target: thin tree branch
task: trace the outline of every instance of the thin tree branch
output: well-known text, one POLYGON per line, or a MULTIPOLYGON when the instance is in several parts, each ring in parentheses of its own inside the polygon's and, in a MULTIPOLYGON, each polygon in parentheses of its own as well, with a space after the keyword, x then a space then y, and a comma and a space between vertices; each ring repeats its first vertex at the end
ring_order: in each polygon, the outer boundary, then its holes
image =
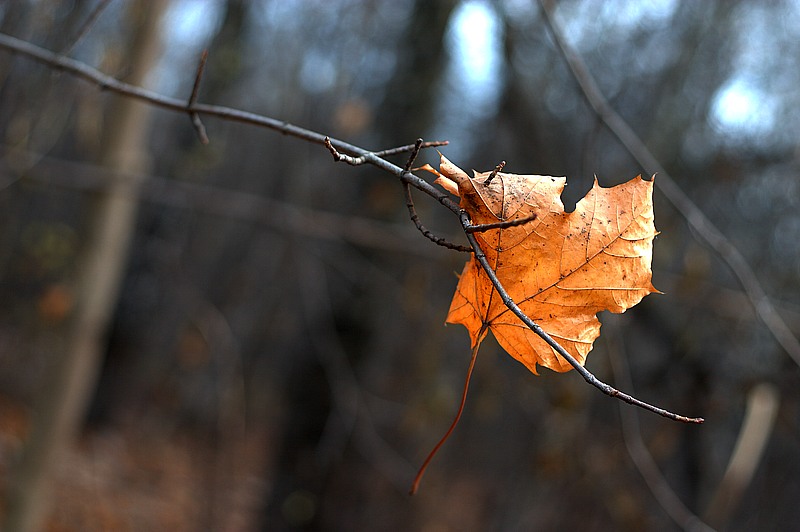
POLYGON ((416 211, 409 183, 403 182, 407 208, 409 212, 411 220, 422 234, 424 236, 436 244, 460 252, 473 252, 471 247, 453 243, 442 237, 436 235, 422 224, 416 211))
POLYGON ((366 157, 355 157, 345 154, 340 153, 333 145, 329 136, 325 136, 323 141, 325 146, 331 154, 336 162, 344 162, 352 166, 359 166, 367 163, 366 157))
MULTIPOLYGON (((384 150, 372 152, 379 157, 384 157, 412 151, 416 149, 416 143, 384 150)), ((428 141, 422 142, 419 149, 424 149, 434 147, 446 146, 450 143, 446 139, 441 141, 428 141)), ((406 171, 410 170, 409 167, 406 171)))
MULTIPOLYGON (((186 112, 187 104, 185 100, 165 96, 149 90, 126 83, 105 74, 81 62, 60 55, 17 38, 0 33, 0 49, 26 56, 56 70, 62 71, 84 80, 104 90, 145 102, 157 107, 182 113, 186 112)), ((325 135, 283 121, 249 112, 222 106, 197 103, 192 106, 192 110, 200 115, 213 116, 226 120, 243 123, 266 128, 319 145, 326 145, 325 135)), ((364 164, 371 164, 399 178, 429 195, 456 214, 460 211, 458 205, 450 199, 448 195, 417 176, 382 158, 381 152, 373 153, 363 148, 329 137, 329 142, 336 150, 351 153, 364 158, 364 164)), ((413 149, 413 144, 410 148, 402 147, 402 151, 413 149)))
POLYGON ((94 24, 100 15, 110 3, 111 0, 100 0, 98 3, 89 15, 84 23, 73 38, 61 51, 61 55, 68 55, 82 38, 85 36, 94 24))
POLYGON ((415 141, 414 146, 404 167, 404 171, 410 171, 419 153, 424 141, 421 137, 415 141))
MULTIPOLYGON (((410 151, 412 152, 411 156, 403 169, 404 172, 409 172, 418 153, 421 149, 442 146, 449 144, 449 141, 437 141, 423 142, 421 138, 416 143, 398 147, 369 153, 380 158, 410 151)), ((366 150, 364 155, 358 157, 354 157, 340 152, 333 146, 333 142, 329 136, 324 136, 323 143, 337 162, 344 162, 352 166, 358 166, 370 163, 366 156, 366 150)))
MULTIPOLYGON (((453 243, 442 237, 436 235, 422 224, 415 207, 409 183, 403 182, 406 204, 411 219, 421 234, 436 244, 450 249, 462 252, 473 252, 471 247, 453 243)), ((422 138, 418 138, 414 145, 403 170, 407 172, 411 170, 418 154, 424 143, 422 138)))
MULTIPOLYGON (((587 382, 607 395, 673 420, 689 423, 703 423, 703 418, 692 418, 676 414, 642 401, 623 392, 599 380, 583 366, 535 322, 524 313, 508 294, 492 269, 475 237, 472 233, 466 233, 467 238, 473 248, 476 258, 492 283, 499 296, 508 309, 512 312, 528 327, 540 337, 570 364, 587 382)), ((471 223, 467 214, 464 212, 460 215, 462 226, 466 229, 471 223)))
MULTIPOLYGON (((377 153, 273 118, 226 107, 198 103, 191 106, 194 112, 224 119, 268 128, 299 139, 325 146, 337 160, 356 165, 369 164, 383 170, 396 177, 406 184, 419 189, 459 216, 463 228, 477 259, 487 274, 504 303, 526 325, 574 367, 586 381, 608 395, 671 419, 691 423, 702 423, 702 418, 690 418, 673 413, 641 401, 602 382, 582 366, 562 347, 522 311, 504 289, 485 257, 472 232, 466 232, 467 228, 473 226, 467 214, 444 192, 410 172, 388 161, 377 153), (347 152, 355 155, 342 154, 347 152)), ((83 63, 70 59, 16 38, 0 33, 0 49, 27 56, 52 68, 64 71, 98 86, 103 89, 166 109, 179 112, 187 112, 186 102, 122 82, 83 63)), ((415 148, 412 144, 409 152, 415 148)))
POLYGON ((655 184, 668 200, 683 216, 696 235, 718 254, 738 279, 757 315, 777 341, 796 364, 800 365, 800 342, 775 308, 744 256, 705 215, 686 194, 652 154, 642 140, 606 100, 584 62, 565 40, 561 31, 554 22, 549 2, 540 0, 545 22, 559 50, 572 73, 590 107, 648 174, 659 174, 655 184))

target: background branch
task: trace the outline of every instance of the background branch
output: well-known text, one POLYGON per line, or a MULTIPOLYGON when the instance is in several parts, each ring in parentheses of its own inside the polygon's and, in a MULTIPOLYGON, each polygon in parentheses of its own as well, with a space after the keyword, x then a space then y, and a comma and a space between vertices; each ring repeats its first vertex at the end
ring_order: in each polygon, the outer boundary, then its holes
POLYGON ((777 311, 744 256, 687 195, 663 167, 640 138, 606 100, 584 62, 566 41, 560 29, 553 19, 551 2, 540 0, 545 22, 558 48, 591 108, 619 141, 649 175, 656 174, 655 185, 681 214, 698 237, 717 253, 738 279, 756 313, 775 339, 796 364, 800 366, 800 342, 777 311))
POLYGON ((86 35, 102 13, 106 9, 112 0, 99 0, 97 4, 90 13, 86 20, 72 39, 62 50, 61 54, 65 56, 69 54, 82 38, 86 35))
MULTIPOLYGON (((686 532, 713 532, 714 530, 688 509, 665 479, 642 438, 638 414, 635 410, 620 407, 620 416, 624 442, 632 461, 655 498, 670 518, 686 532)), ((603 324, 608 328, 604 336, 615 381, 620 386, 630 390, 634 390, 623 342, 615 319, 603 324)))
MULTIPOLYGON (((371 164, 400 178, 434 198, 457 214, 460 209, 447 195, 420 178, 368 150, 289 123, 254 113, 221 106, 196 103, 191 105, 191 111, 200 115, 214 116, 223 119, 268 128, 286 135, 324 146, 327 138, 331 146, 341 152, 351 153, 363 159, 363 164, 371 164)), ((173 111, 185 112, 190 105, 187 101, 165 96, 121 81, 105 74, 83 63, 54 53, 50 51, 14 37, 0 33, 0 48, 10 52, 24 55, 57 70, 63 71, 85 80, 104 90, 145 102, 154 106, 173 111)))

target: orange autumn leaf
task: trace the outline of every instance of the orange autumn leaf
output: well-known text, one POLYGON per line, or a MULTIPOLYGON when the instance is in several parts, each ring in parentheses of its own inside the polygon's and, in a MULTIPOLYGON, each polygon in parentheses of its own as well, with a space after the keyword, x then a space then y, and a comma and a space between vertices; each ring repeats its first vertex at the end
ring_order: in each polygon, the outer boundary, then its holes
MULTIPOLYGON (((475 225, 530 218, 534 219, 521 225, 494 229, 475 233, 488 261, 504 288, 526 315, 539 325, 582 365, 601 331, 597 313, 604 310, 620 313, 638 303, 644 296, 657 291, 651 283, 652 242, 655 234, 652 200, 653 182, 637 177, 626 183, 606 189, 595 183, 573 212, 566 213, 560 197, 567 180, 563 177, 498 173, 487 186, 485 182, 490 173, 476 173, 472 178, 442 155, 440 168, 436 182, 461 197, 461 205, 475 225)), ((537 375, 537 364, 562 373, 573 368, 505 306, 486 274, 473 256, 462 271, 446 322, 463 324, 468 330, 475 348, 490 330, 501 346, 512 356, 537 375)))

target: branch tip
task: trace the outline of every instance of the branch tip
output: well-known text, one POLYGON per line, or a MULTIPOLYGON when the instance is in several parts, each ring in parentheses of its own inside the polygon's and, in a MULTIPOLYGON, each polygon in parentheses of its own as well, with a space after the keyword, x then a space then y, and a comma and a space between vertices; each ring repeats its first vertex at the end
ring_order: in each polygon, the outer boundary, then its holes
POLYGON ((325 136, 323 142, 326 147, 333 157, 336 162, 342 161, 352 166, 357 166, 365 164, 367 160, 365 156, 355 157, 345 154, 340 153, 333 145, 329 136, 325 136))
POLYGON ((506 161, 503 160, 496 166, 485 180, 483 184, 488 186, 491 182, 496 176, 504 167, 506 165, 506 161))

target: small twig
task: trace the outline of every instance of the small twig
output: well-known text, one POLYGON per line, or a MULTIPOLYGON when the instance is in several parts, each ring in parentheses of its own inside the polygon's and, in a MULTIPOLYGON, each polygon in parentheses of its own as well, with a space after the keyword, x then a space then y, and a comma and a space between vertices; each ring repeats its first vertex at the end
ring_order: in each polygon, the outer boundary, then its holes
MULTIPOLYGON (((416 211, 410 187, 407 182, 403 182, 404 189, 407 207, 412 221, 420 232, 427 238, 436 244, 454 250, 464 252, 472 252, 470 247, 453 243, 442 237, 437 236, 423 225, 416 211)), ((404 172, 410 172, 418 154, 424 143, 422 138, 418 138, 404 167, 404 172)))
MULTIPOLYGON (((605 394, 670 419, 687 423, 703 423, 703 418, 691 418, 674 413, 642 401, 623 392, 601 381, 585 368, 556 341, 537 324, 523 312, 505 290, 488 262, 484 253, 476 239, 472 233, 465 233, 472 247, 476 258, 492 283, 499 296, 508 309, 512 312, 529 328, 540 337, 560 355, 590 384, 605 394)), ((468 215, 462 211, 461 218, 462 227, 466 228, 471 225, 468 215)))
MULTIPOLYGON (((416 143, 374 152, 372 153, 379 157, 384 157, 412 151, 416 148, 416 143)), ((422 142, 419 149, 425 149, 435 147, 447 146, 450 142, 445 140, 443 141, 430 141, 422 142)))
POLYGON ((374 159, 368 158, 368 153, 377 158, 383 158, 387 156, 408 152, 413 152, 402 172, 409 172, 412 164, 421 149, 442 146, 449 144, 449 141, 436 141, 424 142, 420 138, 415 143, 394 148, 372 152, 365 152, 363 155, 356 157, 341 153, 334 147, 330 137, 326 136, 323 141, 324 144, 337 162, 345 162, 350 165, 354 166, 358 166, 369 163, 375 163, 374 159))
POLYGON ((523 225, 536 219, 537 218, 536 214, 532 214, 532 215, 522 218, 517 219, 484 224, 470 225, 464 228, 465 232, 469 233, 482 232, 494 229, 501 229, 523 225))
POLYGON ((107 7, 111 0, 100 0, 88 17, 75 36, 61 51, 61 55, 68 55, 77 44, 88 32, 94 24, 101 13, 107 7))
POLYGON ((192 91, 186 107, 191 119, 193 125, 198 135, 200 142, 205 145, 209 143, 209 139, 206 133, 206 130, 201 120, 200 116, 194 109, 198 96, 201 79, 203 75, 208 56, 208 49, 202 51, 202 54, 197 69, 192 91))
POLYGON ((420 232, 427 238, 436 244, 456 251, 465 252, 472 252, 472 248, 468 246, 453 243, 442 237, 438 236, 433 233, 422 224, 416 211, 411 192, 410 186, 407 182, 403 182, 406 200, 406 204, 412 221, 420 232))
POLYGON ((411 152, 404 168, 406 172, 410 171, 416 158, 418 155, 423 143, 424 142, 422 138, 418 138, 415 142, 414 147, 411 152))
POLYGON ((504 167, 506 165, 506 161, 501 161, 491 172, 487 177, 483 183, 485 185, 489 185, 491 182, 496 176, 504 167))

